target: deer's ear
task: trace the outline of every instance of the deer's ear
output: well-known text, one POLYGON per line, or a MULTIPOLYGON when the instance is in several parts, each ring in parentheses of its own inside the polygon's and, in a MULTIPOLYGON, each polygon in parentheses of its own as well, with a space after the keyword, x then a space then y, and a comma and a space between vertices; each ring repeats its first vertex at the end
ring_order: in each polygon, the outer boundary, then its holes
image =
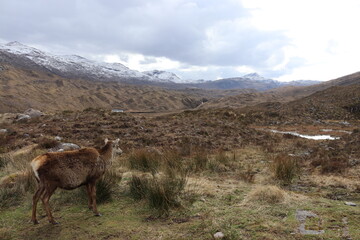
POLYGON ((106 139, 104 140, 106 145, 108 142, 108 138, 104 138, 106 139))

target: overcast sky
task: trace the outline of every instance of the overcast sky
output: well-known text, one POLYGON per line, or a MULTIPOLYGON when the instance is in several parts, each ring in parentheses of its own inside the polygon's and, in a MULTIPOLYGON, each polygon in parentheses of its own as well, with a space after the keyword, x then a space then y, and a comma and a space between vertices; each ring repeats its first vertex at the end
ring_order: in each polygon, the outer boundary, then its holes
POLYGON ((240 76, 254 71, 264 76, 284 81, 304 79, 317 80, 328 80, 355 72, 360 71, 360 34, 359 30, 360 16, 360 0, 192 0, 56 0, 0 0, 0 42, 17 41, 47 51, 58 54, 77 54, 94 60, 112 62, 120 62, 132 69, 143 71, 156 69, 174 72, 184 79, 215 79, 240 76))

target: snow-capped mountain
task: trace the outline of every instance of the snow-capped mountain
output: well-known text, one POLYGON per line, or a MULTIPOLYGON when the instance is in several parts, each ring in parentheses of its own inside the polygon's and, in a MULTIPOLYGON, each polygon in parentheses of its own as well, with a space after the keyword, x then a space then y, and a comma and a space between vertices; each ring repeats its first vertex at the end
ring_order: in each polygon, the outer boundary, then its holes
POLYGON ((264 80, 269 80, 269 79, 259 75, 259 74, 255 72, 253 73, 247 74, 241 77, 244 78, 251 80, 261 80, 259 81, 264 80))
POLYGON ((76 55, 56 55, 44 52, 32 47, 27 46, 18 42, 11 42, 4 45, 0 45, 0 51, 6 52, 24 57, 49 70, 52 72, 69 77, 85 77, 105 81, 110 80, 121 81, 121 79, 127 79, 132 78, 151 81, 158 80, 138 71, 132 70, 119 63, 109 63, 93 61, 76 55))
POLYGON ((175 74, 170 72, 157 70, 153 70, 151 71, 146 71, 142 72, 142 73, 147 75, 153 78, 159 79, 159 81, 166 82, 170 81, 178 83, 182 83, 183 82, 182 79, 175 74))

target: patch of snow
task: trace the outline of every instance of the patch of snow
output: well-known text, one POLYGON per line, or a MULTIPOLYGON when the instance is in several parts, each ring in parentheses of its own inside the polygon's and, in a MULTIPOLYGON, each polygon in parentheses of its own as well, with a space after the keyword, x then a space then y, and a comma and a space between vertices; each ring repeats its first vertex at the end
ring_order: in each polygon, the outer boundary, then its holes
POLYGON ((154 70, 150 71, 144 71, 143 73, 158 80, 160 82, 170 82, 168 81, 177 82, 182 82, 181 78, 179 77, 175 74, 170 72, 157 70, 154 70))
POLYGON ((257 73, 249 73, 251 74, 247 74, 243 76, 242 77, 242 78, 246 78, 252 80, 262 80, 260 81, 264 80, 268 80, 270 79, 261 76, 257 73))
POLYGON ((125 111, 121 109, 112 109, 111 112, 114 113, 122 113, 125 111))

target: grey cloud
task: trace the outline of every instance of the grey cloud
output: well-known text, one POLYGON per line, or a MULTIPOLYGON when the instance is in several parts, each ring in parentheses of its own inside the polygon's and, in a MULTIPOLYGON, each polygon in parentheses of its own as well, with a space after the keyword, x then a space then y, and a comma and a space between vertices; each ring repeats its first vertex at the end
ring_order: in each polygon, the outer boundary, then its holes
POLYGON ((140 53, 149 56, 159 57, 163 56, 186 64, 202 66, 210 65, 221 66, 229 66, 248 65, 257 68, 268 68, 283 61, 282 47, 288 44, 288 39, 280 32, 264 32, 251 27, 246 20, 249 16, 249 12, 240 5, 239 1, 231 0, 195 0, 191 1, 183 0, 134 0, 130 1, 92 0, 65 0, 59 1, 37 0, 28 1, 14 0, 10 1, 0 0, 0 37, 9 41, 17 40, 25 43, 43 45, 49 48, 60 45, 78 54, 120 54, 124 52, 140 53))

